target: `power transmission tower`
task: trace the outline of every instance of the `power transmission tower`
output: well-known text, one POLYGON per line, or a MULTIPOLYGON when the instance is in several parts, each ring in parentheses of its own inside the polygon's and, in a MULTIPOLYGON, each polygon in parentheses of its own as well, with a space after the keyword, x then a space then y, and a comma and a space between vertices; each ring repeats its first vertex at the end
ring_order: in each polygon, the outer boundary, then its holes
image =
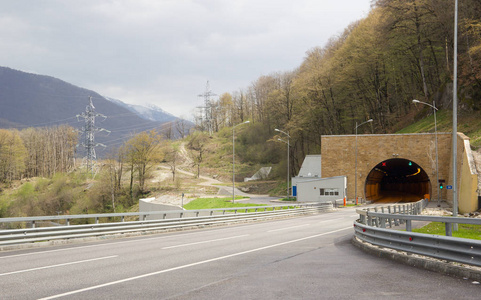
POLYGON ((76 116, 79 122, 79 117, 84 119, 85 124, 82 128, 82 133, 85 137, 84 141, 81 145, 86 149, 86 155, 83 159, 83 164, 86 165, 87 173, 94 175, 94 165, 96 165, 96 158, 95 147, 100 146, 107 147, 100 143, 95 143, 95 132, 105 131, 109 133, 111 132, 103 128, 99 128, 95 126, 95 118, 100 117, 107 118, 105 115, 95 112, 95 108, 92 102, 92 97, 89 97, 89 105, 86 106, 86 111, 76 116))
POLYGON ((197 107, 200 111, 200 124, 201 130, 203 130, 208 131, 211 136, 213 132, 213 112, 212 114, 213 104, 210 97, 217 96, 217 95, 210 90, 209 81, 207 81, 206 88, 205 92, 203 94, 199 94, 198 97, 203 97, 204 99, 204 106, 198 107, 197 107))

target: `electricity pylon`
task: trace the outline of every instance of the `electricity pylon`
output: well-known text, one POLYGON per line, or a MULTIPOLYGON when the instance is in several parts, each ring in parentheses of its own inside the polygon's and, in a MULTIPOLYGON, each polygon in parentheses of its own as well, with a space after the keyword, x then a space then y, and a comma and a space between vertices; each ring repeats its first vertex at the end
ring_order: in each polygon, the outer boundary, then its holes
POLYGON ((204 130, 208 131, 211 136, 213 132, 214 131, 212 111, 213 107, 213 105, 211 101, 211 97, 216 96, 218 96, 210 90, 209 81, 207 81, 206 88, 205 92, 203 94, 199 94, 198 97, 203 97, 204 99, 204 106, 202 107, 198 107, 201 111, 201 126, 202 130, 204 130))
POLYGON ((87 166, 87 173, 94 175, 94 166, 96 163, 96 158, 95 147, 99 146, 106 147, 106 146, 100 143, 95 143, 95 132, 105 131, 109 133, 111 132, 107 129, 96 127, 95 124, 95 118, 100 117, 107 118, 105 115, 95 112, 95 108, 92 102, 92 97, 89 97, 89 105, 86 106, 86 111, 76 116, 79 122, 79 118, 84 118, 85 124, 82 128, 82 133, 85 137, 84 142, 80 144, 86 149, 86 155, 83 159, 83 163, 87 166))

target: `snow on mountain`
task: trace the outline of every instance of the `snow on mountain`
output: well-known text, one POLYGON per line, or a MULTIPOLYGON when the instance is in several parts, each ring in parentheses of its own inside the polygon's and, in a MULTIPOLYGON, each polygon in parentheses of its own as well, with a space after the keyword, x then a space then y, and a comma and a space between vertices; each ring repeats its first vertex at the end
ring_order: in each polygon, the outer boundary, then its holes
POLYGON ((147 106, 128 104, 116 99, 105 97, 106 99, 119 105, 129 110, 130 111, 136 113, 140 117, 146 120, 155 121, 164 123, 165 122, 169 122, 178 119, 178 118, 171 114, 165 111, 159 107, 153 104, 150 104, 147 106))

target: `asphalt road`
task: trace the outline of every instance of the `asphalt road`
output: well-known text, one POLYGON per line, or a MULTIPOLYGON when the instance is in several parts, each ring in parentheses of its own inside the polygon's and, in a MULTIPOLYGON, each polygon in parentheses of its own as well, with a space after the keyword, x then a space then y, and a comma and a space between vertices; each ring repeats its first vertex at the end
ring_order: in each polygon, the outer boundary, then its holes
POLYGON ((353 208, 342 208, 338 212, 272 221, 154 235, 97 242, 0 253, 0 299, 249 299, 471 299, 480 299, 481 287, 467 280, 458 279, 403 265, 364 253, 350 243, 353 234, 352 223, 356 216, 353 208))

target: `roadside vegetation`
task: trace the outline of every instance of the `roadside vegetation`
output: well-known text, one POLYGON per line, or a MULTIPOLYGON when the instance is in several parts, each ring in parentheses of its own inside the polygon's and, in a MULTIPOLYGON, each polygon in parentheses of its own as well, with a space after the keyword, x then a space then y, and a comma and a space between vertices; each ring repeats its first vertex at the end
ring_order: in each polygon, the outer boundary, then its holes
MULTIPOLYGON (((455 237, 473 239, 481 240, 481 225, 462 224, 458 224, 458 231, 453 231, 451 236, 455 237)), ((413 233, 414 232, 429 234, 445 236, 445 227, 444 223, 438 222, 432 222, 419 229, 413 229, 413 233)))
POLYGON ((191 201, 184 206, 185 209, 190 210, 208 209, 221 208, 249 207, 250 206, 265 206, 260 204, 253 204, 246 202, 245 197, 235 197, 236 200, 244 200, 241 202, 232 202, 232 197, 228 198, 199 198, 191 201))

